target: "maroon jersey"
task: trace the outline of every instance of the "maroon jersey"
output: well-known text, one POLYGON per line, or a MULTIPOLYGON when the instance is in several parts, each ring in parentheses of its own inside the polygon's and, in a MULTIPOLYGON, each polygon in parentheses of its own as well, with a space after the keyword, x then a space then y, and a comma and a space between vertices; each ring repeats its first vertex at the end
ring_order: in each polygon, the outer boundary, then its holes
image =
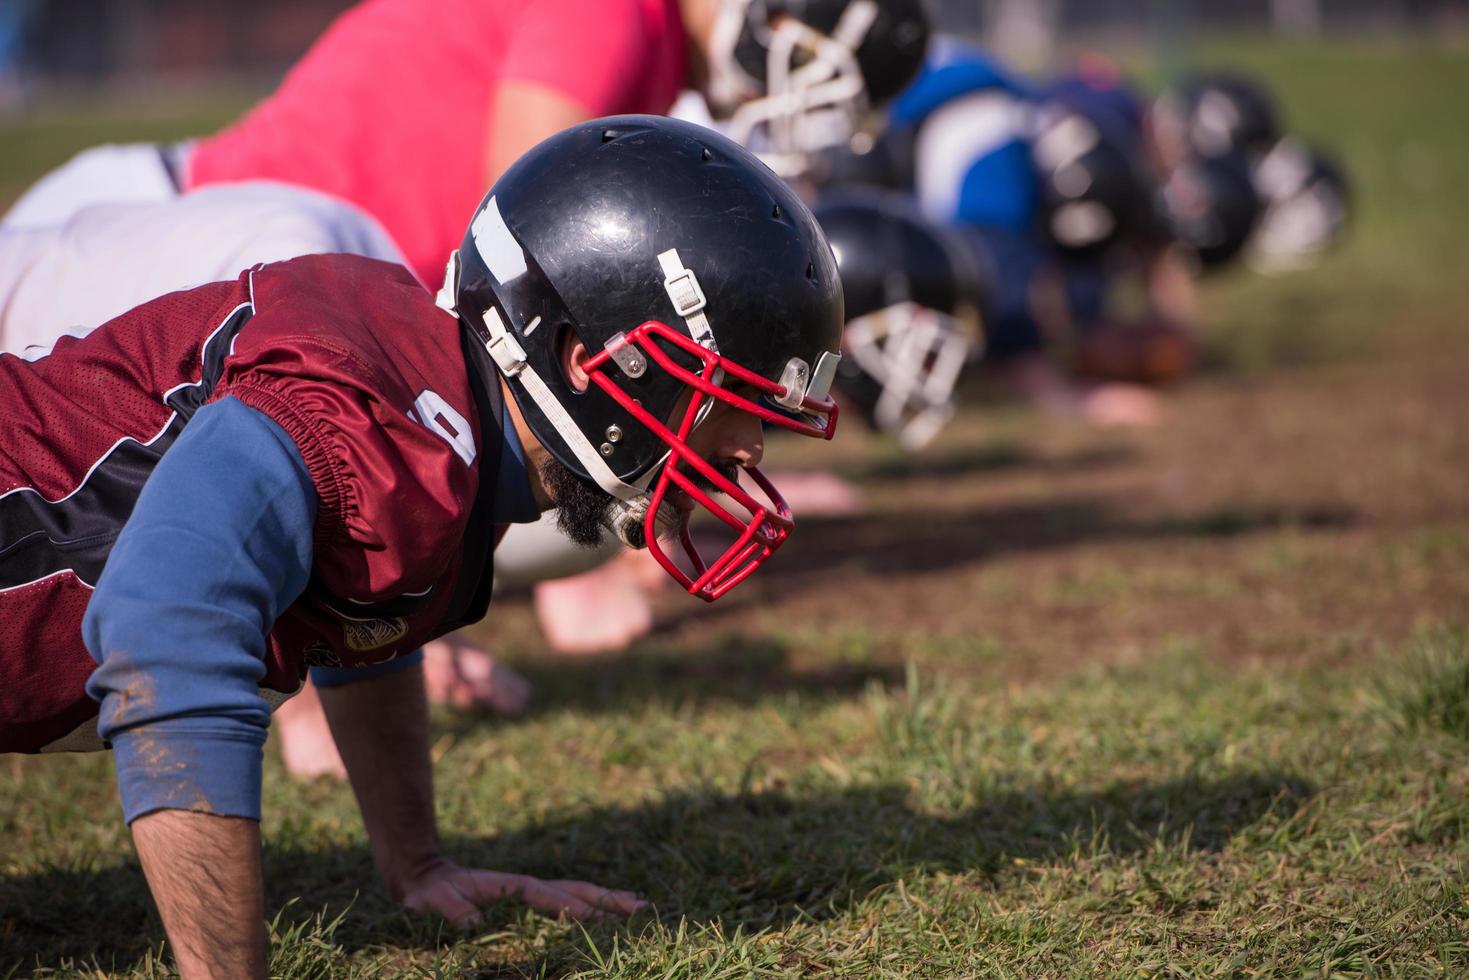
POLYGON ((81 621, 92 589, 149 473, 202 405, 229 395, 264 413, 290 435, 308 468, 318 499, 311 581, 303 595, 279 617, 268 639, 264 687, 283 693, 297 690, 309 665, 358 666, 398 657, 457 626, 480 619, 488 602, 495 531, 488 514, 500 454, 499 391, 492 375, 469 371, 457 319, 441 310, 405 269, 368 258, 314 255, 249 271, 239 279, 164 296, 111 321, 84 339, 62 338, 50 354, 33 362, 0 355, 0 657, 0 751, 38 751, 74 731, 98 711, 83 687, 95 664, 82 644, 81 621))

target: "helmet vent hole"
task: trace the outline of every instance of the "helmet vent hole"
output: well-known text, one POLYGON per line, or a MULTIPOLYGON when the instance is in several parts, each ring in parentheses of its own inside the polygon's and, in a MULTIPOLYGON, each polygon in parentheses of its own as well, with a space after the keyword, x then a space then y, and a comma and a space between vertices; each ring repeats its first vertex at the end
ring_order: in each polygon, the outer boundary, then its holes
POLYGON ((602 136, 602 142, 605 143, 610 142, 616 139, 621 135, 620 131, 614 128, 608 128, 603 131, 602 136))
POLYGON ((701 147, 701 159, 705 162, 710 162, 713 158, 713 153, 706 147, 701 147))
POLYGON ((772 218, 778 220, 782 218, 783 214, 782 210, 778 202, 773 204, 772 211, 772 218))
POLYGON ((814 266, 814 262, 808 262, 805 273, 807 280, 815 281, 814 266))

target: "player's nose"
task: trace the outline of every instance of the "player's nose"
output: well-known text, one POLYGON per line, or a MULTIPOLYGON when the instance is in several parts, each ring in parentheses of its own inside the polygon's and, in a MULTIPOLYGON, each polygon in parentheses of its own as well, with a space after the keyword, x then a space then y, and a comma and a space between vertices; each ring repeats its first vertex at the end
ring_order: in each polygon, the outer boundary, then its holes
POLYGON ((716 458, 732 461, 742 467, 758 466, 763 458, 763 426, 758 418, 745 412, 731 411, 723 415, 714 448, 716 458))

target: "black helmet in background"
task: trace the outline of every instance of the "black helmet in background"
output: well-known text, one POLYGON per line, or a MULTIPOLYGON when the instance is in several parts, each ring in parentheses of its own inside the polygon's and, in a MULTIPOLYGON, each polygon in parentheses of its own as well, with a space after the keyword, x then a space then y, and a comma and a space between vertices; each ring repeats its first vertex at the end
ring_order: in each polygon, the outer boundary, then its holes
POLYGON ((1217 157, 1240 153, 1255 156, 1265 153, 1281 135, 1280 115, 1275 98, 1263 82, 1238 72, 1216 71, 1187 76, 1160 96, 1153 108, 1152 123, 1156 140, 1164 145, 1171 162, 1189 154, 1205 157, 1217 157))
POLYGON ((1253 181, 1264 208, 1249 247, 1249 263, 1265 272, 1278 272, 1307 265, 1343 238, 1349 215, 1350 189, 1344 172, 1331 156, 1289 135, 1279 140, 1254 166, 1253 181))
POLYGON ((923 0, 718 0, 709 71, 709 107, 715 116, 728 119, 727 133, 755 151, 783 177, 801 176, 810 166, 810 154, 863 137, 871 122, 869 111, 893 98, 919 72, 932 30, 923 0))
POLYGON ((889 193, 849 189, 831 194, 819 203, 815 212, 832 246, 844 288, 847 321, 844 338, 845 355, 837 373, 837 389, 852 401, 871 425, 895 436, 910 451, 928 443, 954 414, 954 390, 961 369, 982 351, 979 311, 984 297, 979 266, 968 250, 945 230, 918 215, 909 199, 889 193))
POLYGON ((1171 172, 1163 191, 1164 202, 1176 239, 1195 254, 1204 270, 1218 268, 1238 256, 1250 240, 1260 213, 1260 203, 1252 178, 1249 162, 1243 154, 1237 153, 1214 157, 1190 156, 1171 172))
POLYGON ((717 400, 774 425, 819 438, 832 437, 836 410, 827 393, 838 363, 843 319, 840 282, 830 248, 810 211, 789 187, 744 149, 706 128, 662 117, 624 115, 579 124, 539 144, 508 169, 485 197, 451 266, 440 303, 454 311, 492 358, 536 438, 571 474, 593 482, 612 498, 606 523, 629 545, 645 545, 689 592, 711 601, 748 576, 785 540, 793 526, 789 509, 757 468, 745 471, 768 499, 760 500, 694 453, 684 442, 717 400), (675 487, 735 530, 736 541, 711 561, 702 556, 664 498, 675 487), (581 391, 562 368, 568 346, 579 340, 591 356, 584 366, 591 381, 581 391), (656 538, 679 531, 684 557, 668 556, 656 538), (713 487, 729 498, 719 504, 700 485, 713 487))
POLYGON ((1051 101, 1037 108, 1030 143, 1031 155, 1039 185, 1042 230, 1062 253, 1080 257, 1096 257, 1120 242, 1161 238, 1168 232, 1158 210, 1156 181, 1135 147, 1061 101, 1051 101))
POLYGON ((847 144, 830 147, 812 156, 808 176, 822 194, 845 188, 884 189, 912 194, 914 186, 914 163, 916 128, 909 127, 897 130, 888 129, 869 146, 855 148, 847 144))

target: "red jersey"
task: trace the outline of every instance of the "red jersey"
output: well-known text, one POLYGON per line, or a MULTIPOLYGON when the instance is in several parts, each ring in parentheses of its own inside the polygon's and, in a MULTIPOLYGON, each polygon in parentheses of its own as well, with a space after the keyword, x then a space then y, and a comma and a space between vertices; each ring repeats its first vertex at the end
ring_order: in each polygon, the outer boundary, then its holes
POLYGON ((196 144, 184 175, 185 186, 267 178, 323 191, 361 207, 384 225, 422 282, 437 284, 449 255, 462 241, 467 221, 486 190, 485 157, 493 98, 500 83, 512 80, 541 84, 584 106, 592 116, 667 112, 685 81, 685 39, 677 0, 366 0, 337 19, 283 81, 278 90, 237 124, 196 144))
POLYGON ((488 518, 500 453, 499 390, 493 377, 468 370, 459 326, 403 268, 369 258, 315 255, 251 270, 238 279, 161 297, 113 320, 81 340, 64 336, 50 354, 33 362, 0 355, 0 692, 0 751, 36 751, 74 730, 98 712, 83 687, 95 664, 82 644, 81 622, 93 587, 149 473, 202 405, 229 395, 264 413, 292 437, 307 467, 318 499, 311 582, 302 596, 279 617, 268 639, 263 686, 283 693, 297 690, 309 665, 359 666, 404 655, 428 640, 482 616, 488 602, 495 531, 488 518))

